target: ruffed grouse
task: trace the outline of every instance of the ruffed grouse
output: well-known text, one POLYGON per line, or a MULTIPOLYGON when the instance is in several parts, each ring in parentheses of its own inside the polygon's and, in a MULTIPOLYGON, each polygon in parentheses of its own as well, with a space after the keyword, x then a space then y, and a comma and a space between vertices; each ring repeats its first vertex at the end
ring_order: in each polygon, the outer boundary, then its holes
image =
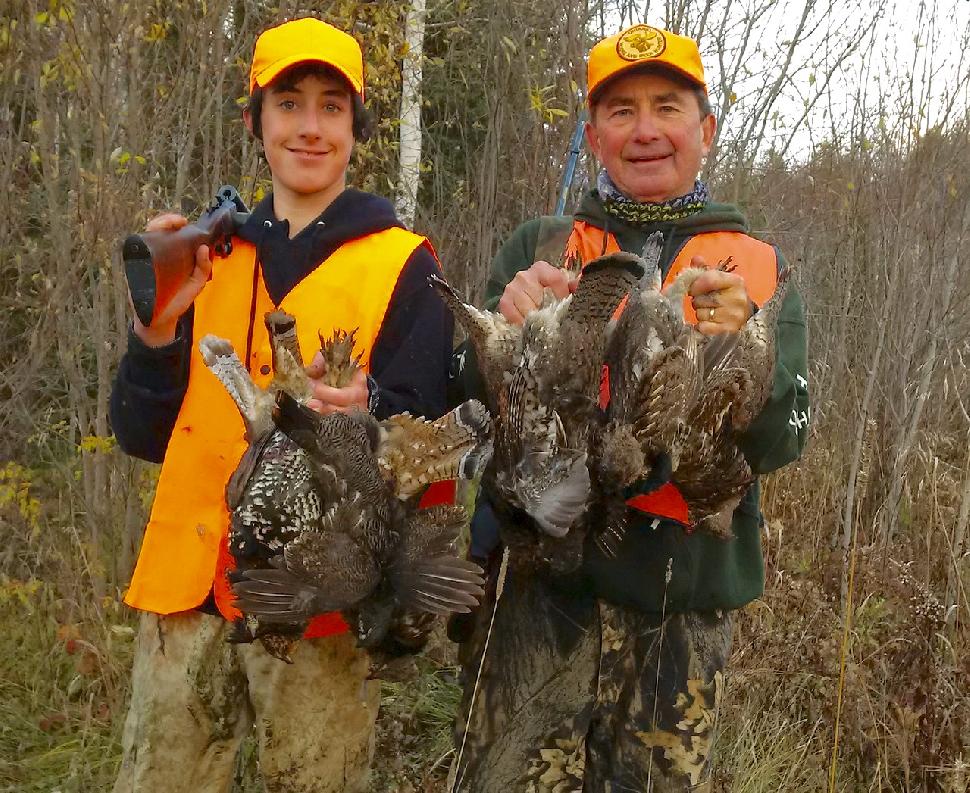
POLYGON ((680 274, 666 291, 661 291, 660 258, 663 237, 658 232, 647 241, 642 258, 622 251, 596 259, 584 267, 575 295, 560 301, 547 296, 542 307, 528 315, 522 328, 510 324, 499 314, 471 308, 441 279, 433 280, 473 344, 496 422, 496 453, 487 476, 500 499, 526 512, 546 535, 569 538, 570 529, 578 528, 567 547, 539 539, 541 556, 560 554, 573 560, 584 532, 590 532, 604 553, 614 553, 626 527, 625 492, 661 465, 687 500, 690 523, 719 536, 728 536, 731 513, 753 478, 736 439, 760 411, 770 392, 773 377, 775 324, 786 292, 788 270, 780 274, 774 296, 736 333, 705 337, 684 320, 682 302, 701 269, 691 268, 680 274), (601 373, 608 386, 609 400, 603 410, 598 403, 601 373))
MULTIPOLYGON (((231 514, 229 546, 237 567, 229 576, 244 620, 237 621, 233 641, 261 640, 268 652, 285 661, 312 616, 341 610, 364 647, 392 644, 415 650, 428 623, 427 615, 467 611, 482 594, 481 569, 456 557, 455 541, 465 520, 464 510, 451 505, 419 510, 416 498, 426 484, 444 479, 475 477, 491 454, 490 416, 482 404, 471 400, 433 423, 404 413, 380 422, 362 410, 321 416, 303 405, 312 394, 296 339, 294 317, 276 311, 265 316, 273 353, 274 381, 265 392, 256 385, 228 342, 209 335, 200 341, 204 361, 229 392, 243 416, 249 446, 227 486, 227 501, 231 514)), ((322 343, 329 384, 345 385, 357 364, 352 358, 353 334, 338 333, 322 343)))
POLYGON ((499 314, 480 311, 466 304, 446 283, 434 277, 433 283, 468 333, 480 365, 496 421, 494 462, 487 473, 488 486, 496 491, 496 501, 524 511, 539 529, 532 553, 562 570, 575 567, 581 557, 584 534, 583 517, 594 496, 596 467, 591 457, 597 450, 604 417, 598 403, 608 327, 619 305, 644 273, 639 258, 619 252, 591 263, 585 268, 574 293, 559 301, 547 290, 542 307, 529 314, 521 327, 510 324, 499 314))

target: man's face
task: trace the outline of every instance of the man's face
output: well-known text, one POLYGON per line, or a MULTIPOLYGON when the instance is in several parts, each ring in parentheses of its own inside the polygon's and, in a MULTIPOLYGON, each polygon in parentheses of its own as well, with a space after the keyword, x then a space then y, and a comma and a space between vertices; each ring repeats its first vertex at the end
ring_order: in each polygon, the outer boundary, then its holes
MULTIPOLYGON (((310 75, 291 85, 284 79, 266 89, 261 112, 261 129, 265 155, 272 173, 274 194, 288 193, 293 198, 308 198, 327 195, 334 197, 344 189, 346 174, 354 142, 353 129, 353 102, 347 87, 339 78, 310 75)), ((251 118, 247 122, 251 129, 251 118)))
POLYGON ((716 127, 713 115, 701 118, 696 95, 690 90, 660 74, 637 72, 615 78, 602 88, 586 131, 588 141, 595 155, 618 188, 627 196, 639 202, 660 202, 684 195, 691 191, 703 158, 709 151, 716 127))

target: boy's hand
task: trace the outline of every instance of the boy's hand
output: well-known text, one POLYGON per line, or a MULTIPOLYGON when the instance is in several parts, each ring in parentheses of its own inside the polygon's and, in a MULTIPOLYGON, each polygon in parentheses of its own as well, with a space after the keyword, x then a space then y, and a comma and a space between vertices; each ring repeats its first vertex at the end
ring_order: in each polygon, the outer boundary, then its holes
POLYGON ((323 415, 328 415, 335 412, 350 412, 355 409, 366 412, 368 408, 369 392, 366 373, 362 368, 355 372, 349 385, 342 388, 336 388, 325 384, 321 381, 323 362, 322 356, 319 351, 307 368, 307 372, 311 379, 313 396, 307 403, 308 407, 323 415))
MULTIPOLYGON (((134 316, 133 327, 135 333, 148 347, 159 347, 170 343, 175 339, 177 322, 200 293, 208 281, 212 271, 212 263, 208 246, 202 244, 196 253, 195 267, 186 281, 175 294, 170 302, 154 317, 151 325, 146 327, 134 316)), ((147 231, 177 230, 187 225, 188 221, 185 217, 174 213, 165 213, 150 220, 146 226, 147 231)), ((129 292, 129 304, 131 299, 129 292)))
POLYGON ((536 261, 526 270, 519 271, 506 287, 498 304, 498 309, 509 322, 516 325, 522 325, 526 315, 541 306, 544 289, 550 288, 557 299, 564 299, 576 288, 571 283, 569 272, 543 261, 536 261))

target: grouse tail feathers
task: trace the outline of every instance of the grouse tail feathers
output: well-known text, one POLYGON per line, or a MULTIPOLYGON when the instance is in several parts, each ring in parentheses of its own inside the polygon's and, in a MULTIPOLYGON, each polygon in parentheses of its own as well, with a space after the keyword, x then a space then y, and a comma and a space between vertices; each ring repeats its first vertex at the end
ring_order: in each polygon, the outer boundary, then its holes
POLYGON ((433 274, 429 276, 429 284, 437 291, 451 311, 456 321, 466 332, 477 357, 480 370, 490 395, 497 395, 504 388, 503 374, 512 368, 522 343, 522 328, 508 322, 502 314, 479 310, 465 302, 455 289, 438 275, 433 274))
POLYGON ((382 470, 391 480, 398 498, 408 499, 433 482, 450 479, 472 479, 479 475, 489 461, 492 451, 492 426, 489 411, 478 400, 468 400, 444 416, 434 421, 413 417, 407 413, 393 416, 381 423, 382 435, 378 453, 378 460, 382 470))
POLYGON ((301 581, 286 569, 268 568, 245 570, 231 586, 235 596, 234 605, 248 617, 258 619, 260 623, 283 624, 309 620, 314 615, 334 610, 331 604, 327 603, 323 592, 317 587, 301 581))
POLYGON ((484 593, 484 581, 481 568, 473 563, 459 559, 456 552, 456 541, 467 520, 464 509, 454 505, 440 505, 416 512, 408 523, 389 573, 398 602, 406 608, 441 614, 456 612, 467 612, 479 602, 484 593))

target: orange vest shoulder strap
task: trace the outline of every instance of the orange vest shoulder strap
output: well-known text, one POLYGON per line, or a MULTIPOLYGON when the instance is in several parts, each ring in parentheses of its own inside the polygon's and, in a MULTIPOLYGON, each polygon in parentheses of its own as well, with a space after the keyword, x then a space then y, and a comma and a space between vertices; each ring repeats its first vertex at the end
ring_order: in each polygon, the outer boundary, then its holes
POLYGON ((585 221, 576 219, 566 245, 565 258, 570 259, 578 258, 583 265, 601 256, 620 251, 620 247, 613 235, 585 221))

